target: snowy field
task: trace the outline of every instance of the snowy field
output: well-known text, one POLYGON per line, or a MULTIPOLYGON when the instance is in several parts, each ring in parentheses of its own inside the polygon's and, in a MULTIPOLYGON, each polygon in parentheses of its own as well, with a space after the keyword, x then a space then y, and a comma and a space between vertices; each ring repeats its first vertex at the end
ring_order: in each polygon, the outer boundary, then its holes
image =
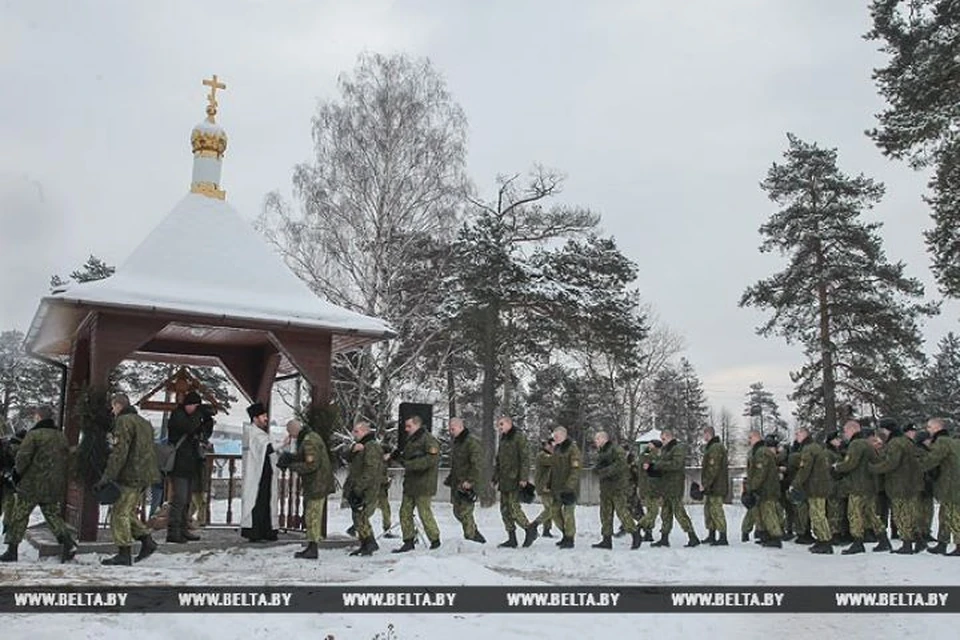
MULTIPOLYGON (((960 581, 960 558, 929 555, 899 556, 886 553, 855 556, 814 556, 801 546, 789 542, 779 551, 739 542, 740 506, 727 506, 731 547, 684 549, 685 536, 675 526, 669 550, 645 546, 631 553, 627 536, 616 540, 613 552, 589 548, 600 537, 597 508, 578 507, 577 549, 560 552, 550 539, 540 539, 529 549, 497 549, 504 536, 497 508, 477 509, 478 522, 489 543, 482 545, 464 541, 447 503, 434 505, 443 536, 443 546, 437 551, 418 550, 402 555, 388 553, 400 540, 380 540, 381 551, 370 558, 350 558, 347 550, 323 551, 318 562, 294 560, 295 547, 263 548, 242 545, 221 551, 155 555, 135 568, 100 567, 98 556, 82 555, 71 565, 61 565, 52 559, 39 562, 35 551, 24 542, 19 564, 0 567, 3 584, 61 584, 288 585, 303 584, 406 585, 606 585, 636 584, 693 585, 818 585, 908 586, 955 585, 960 581)), ((310 638, 359 639, 386 638, 388 625, 392 623, 394 639, 437 638, 464 640, 539 638, 586 640, 593 637, 644 638, 751 638, 955 638, 960 615, 895 613, 890 615, 684 614, 659 615, 578 613, 574 614, 445 615, 441 614, 257 614, 7 615, 0 620, 2 638, 61 639, 67 629, 71 638, 136 638, 140 640, 167 638, 310 638)), ((349 525, 349 511, 333 508, 330 517, 331 531, 344 531, 349 525)), ((702 532, 702 509, 695 505, 689 511, 702 532)), ((379 529, 379 513, 373 523, 379 529)))

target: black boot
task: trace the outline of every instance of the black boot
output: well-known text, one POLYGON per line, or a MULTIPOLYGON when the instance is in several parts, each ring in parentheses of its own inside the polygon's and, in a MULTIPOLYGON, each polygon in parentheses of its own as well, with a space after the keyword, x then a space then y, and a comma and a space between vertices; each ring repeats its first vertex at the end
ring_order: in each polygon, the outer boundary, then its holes
POLYGON ((198 541, 202 538, 199 535, 192 533, 184 527, 181 532, 182 537, 186 541, 198 541))
POLYGON ((0 557, 0 562, 18 562, 18 545, 14 544, 8 544, 6 550, 0 557))
POLYGON ((854 539, 854 542, 846 549, 841 552, 842 555, 850 555, 864 553, 865 549, 862 540, 854 539))
POLYGON ((832 544, 829 542, 821 542, 817 541, 809 549, 811 553, 818 554, 832 554, 834 553, 832 544))
POLYGON ((346 531, 346 534, 352 537, 356 537, 357 535, 355 525, 351 525, 346 531))
POLYGON ((389 528, 384 530, 382 537, 386 539, 394 539, 398 537, 397 534, 393 533, 389 528))
POLYGON ((927 549, 928 552, 933 554, 944 555, 947 553, 947 542, 938 542, 935 546, 927 549))
POLYGON ((531 546, 538 536, 538 525, 535 523, 531 523, 526 527, 525 532, 525 537, 522 546, 526 548, 531 546))
POLYGON ((431 540, 429 547, 430 550, 435 550, 441 547, 441 542, 439 538, 435 540, 431 540))
POLYGON ((515 530, 508 533, 508 539, 497 546, 500 548, 517 548, 518 544, 515 530))
POLYGON ((798 536, 794 541, 796 544, 807 545, 811 545, 816 542, 812 536, 807 533, 805 533, 798 536))
POLYGON ((661 531, 661 536, 659 540, 651 544, 651 547, 670 547, 668 534, 662 533, 661 531))
POLYGON ((131 555, 131 546, 118 547, 118 554, 110 558, 101 560, 101 565, 127 566, 131 566, 133 563, 131 555))
POLYGON ((944 554, 946 555, 951 556, 960 556, 960 544, 958 544, 952 552, 948 553, 944 554))
POLYGON ((781 540, 784 541, 788 541, 792 540, 796 537, 794 533, 792 531, 788 531, 782 536, 781 540))
POLYGON ((71 561, 75 556, 78 548, 76 543, 69 534, 66 534, 57 539, 61 542, 61 550, 60 559, 61 563, 65 563, 71 561))
POLYGON ((708 533, 707 537, 702 540, 703 543, 708 544, 712 546, 716 546, 716 533, 713 529, 709 530, 708 529, 708 533))
POLYGON ((318 547, 316 542, 309 542, 306 548, 294 554, 294 558, 305 559, 318 559, 318 547))
POLYGON ((749 532, 742 532, 741 536, 741 540, 744 544, 745 543, 749 542, 750 538, 750 536, 749 532))
POLYGON ((761 545, 768 540, 768 534, 764 531, 760 531, 755 534, 755 538, 754 542, 761 545))
POLYGON ((630 550, 634 550, 640 548, 642 544, 643 540, 643 534, 641 529, 637 528, 632 534, 632 538, 630 550))
POLYGON ((627 532, 624 526, 621 524, 618 530, 613 536, 613 537, 620 538, 626 535, 627 532))
POLYGON ((889 551, 892 549, 890 541, 885 532, 882 532, 877 534, 878 545, 873 548, 873 552, 880 552, 889 551))
POLYGON ((726 532, 720 532, 716 541, 713 546, 727 546, 729 545, 726 532))
POLYGON ((487 543, 485 538, 477 529, 473 535, 467 538, 468 540, 482 544, 487 543))
POLYGON ((574 549, 574 541, 573 537, 564 536, 559 545, 558 544, 559 548, 564 549, 574 549))
POLYGON ((683 546, 691 548, 701 545, 701 542, 694 531, 688 532, 688 542, 683 546))
POLYGON ((879 539, 876 533, 871 530, 865 532, 863 540, 864 543, 870 543, 879 542, 879 539))
POLYGON ((173 543, 182 544, 188 542, 183 536, 180 529, 169 529, 168 527, 166 538, 166 543, 173 543))
POLYGON ((544 523, 542 528, 542 532, 541 536, 545 538, 552 538, 554 537, 551 530, 551 523, 544 523))
POLYGON ((413 538, 408 540, 404 540, 402 546, 398 548, 393 550, 392 553, 402 553, 409 552, 414 550, 414 542, 413 538))
POLYGON ((768 536, 766 540, 762 543, 761 547, 772 548, 782 548, 782 538, 768 536))
POLYGON ((601 541, 592 545, 591 544, 592 548, 603 549, 612 549, 612 538, 608 535, 603 535, 601 541))
POLYGON ((379 547, 372 536, 361 540, 361 546, 349 554, 351 556, 371 556, 379 547))
POLYGON ((898 549, 892 550, 892 553, 899 554, 913 554, 913 543, 909 541, 902 541, 901 545, 898 549))
POLYGON ((154 553, 159 547, 150 534, 146 534, 138 539, 141 543, 141 547, 139 552, 135 559, 135 562, 139 562, 145 559, 154 553))
POLYGON ((654 540, 652 532, 652 529, 647 529, 644 533, 644 538, 642 539, 646 542, 653 542, 654 540))

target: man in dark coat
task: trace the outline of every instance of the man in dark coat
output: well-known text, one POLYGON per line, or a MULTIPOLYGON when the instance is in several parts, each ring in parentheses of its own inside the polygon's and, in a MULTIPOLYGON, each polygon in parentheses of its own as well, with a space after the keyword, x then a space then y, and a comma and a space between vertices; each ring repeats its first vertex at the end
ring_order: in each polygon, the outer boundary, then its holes
POLYGON ((243 449, 243 480, 241 504, 241 536, 252 542, 269 542, 276 541, 278 536, 278 522, 277 509, 279 475, 276 468, 278 456, 269 437, 269 415, 266 407, 257 401, 246 409, 251 422, 249 426, 244 426, 243 449))
POLYGON ((212 419, 206 411, 201 408, 201 399, 198 393, 190 392, 171 414, 168 424, 168 443, 177 447, 173 469, 168 474, 171 481, 172 495, 167 534, 167 542, 176 543, 199 540, 199 536, 187 531, 187 525, 192 496, 203 468, 200 443, 205 432, 212 429, 212 419))

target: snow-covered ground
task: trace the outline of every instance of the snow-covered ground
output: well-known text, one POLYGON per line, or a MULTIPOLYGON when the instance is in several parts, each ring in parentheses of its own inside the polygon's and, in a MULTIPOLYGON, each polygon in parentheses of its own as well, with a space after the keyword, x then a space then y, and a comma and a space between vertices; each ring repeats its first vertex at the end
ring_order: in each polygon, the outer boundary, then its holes
MULTIPOLYGON (((424 585, 560 585, 680 584, 695 585, 861 585, 865 586, 956 585, 960 579, 960 559, 930 555, 900 556, 884 553, 850 557, 812 555, 803 547, 788 542, 781 551, 740 543, 738 533, 728 548, 683 548, 684 537, 675 526, 670 549, 643 548, 630 552, 628 538, 616 539, 613 552, 589 548, 600 536, 597 508, 579 507, 577 549, 560 552, 549 539, 540 539, 529 549, 497 549, 504 535, 497 508, 478 509, 478 523, 489 542, 486 546, 464 541, 447 503, 434 505, 444 538, 440 550, 399 555, 388 553, 399 541, 381 540, 381 551, 370 558, 350 558, 345 550, 324 551, 316 563, 293 559, 294 548, 238 546, 220 551, 156 555, 132 569, 100 567, 98 557, 85 554, 69 565, 37 560, 36 552, 22 544, 20 564, 0 567, 0 579, 5 584, 92 584, 275 585, 313 584, 424 585)), ((840 615, 732 614, 623 615, 579 613, 479 615, 411 614, 310 615, 306 614, 159 614, 7 616, 0 621, 3 638, 62 639, 65 629, 74 638, 282 638, 355 639, 387 638, 388 623, 394 626, 393 638, 456 638, 460 640, 539 638, 587 640, 601 635, 621 638, 674 637, 753 638, 955 638, 960 616, 941 614, 840 615)), ((333 508, 330 515, 331 531, 343 531, 349 524, 349 511, 333 508)), ((731 531, 738 531, 743 508, 727 506, 731 531)), ((689 510, 700 530, 703 510, 696 505, 689 510)))

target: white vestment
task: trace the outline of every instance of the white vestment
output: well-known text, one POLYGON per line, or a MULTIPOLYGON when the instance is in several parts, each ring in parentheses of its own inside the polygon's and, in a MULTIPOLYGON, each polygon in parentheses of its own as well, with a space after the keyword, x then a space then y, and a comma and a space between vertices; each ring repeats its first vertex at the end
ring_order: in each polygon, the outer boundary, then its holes
MULTIPOLYGON (((272 444, 268 433, 253 425, 249 424, 244 426, 242 442, 242 483, 241 506, 241 527, 248 528, 253 526, 252 513, 256 503, 263 466, 268 445, 272 444)), ((278 528, 278 482, 280 473, 276 466, 278 455, 274 444, 275 451, 269 456, 272 469, 272 475, 270 503, 271 509, 270 515, 272 528, 278 528)))

